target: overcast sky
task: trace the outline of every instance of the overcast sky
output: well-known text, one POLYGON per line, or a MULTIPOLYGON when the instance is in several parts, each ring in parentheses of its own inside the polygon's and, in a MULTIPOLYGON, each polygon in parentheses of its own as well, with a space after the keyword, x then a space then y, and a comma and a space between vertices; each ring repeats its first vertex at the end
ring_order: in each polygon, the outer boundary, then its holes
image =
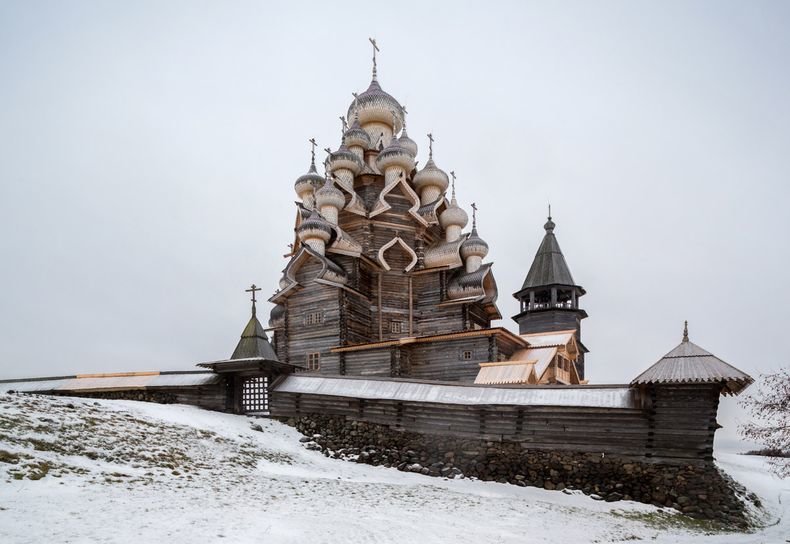
POLYGON ((380 42, 379 78, 383 88, 408 107, 409 131, 427 157, 427 131, 436 135, 435 158, 440 167, 457 171, 459 201, 479 204, 479 233, 490 245, 505 326, 515 330, 516 301, 510 295, 520 287, 543 234, 547 203, 551 201, 557 236, 576 281, 586 288, 583 338, 590 351, 586 371, 592 383, 626 383, 676 345, 688 318, 692 341, 754 376, 789 363, 784 342, 788 320, 790 137, 790 2, 474 2, 365 4, 358 2, 4 2, 0 7, 0 378, 149 369, 191 369, 195 363, 229 356, 250 313, 246 287, 254 282, 271 295, 277 284, 294 224, 293 181, 309 166, 309 137, 335 149, 352 91, 363 91, 370 81, 370 35, 380 42))

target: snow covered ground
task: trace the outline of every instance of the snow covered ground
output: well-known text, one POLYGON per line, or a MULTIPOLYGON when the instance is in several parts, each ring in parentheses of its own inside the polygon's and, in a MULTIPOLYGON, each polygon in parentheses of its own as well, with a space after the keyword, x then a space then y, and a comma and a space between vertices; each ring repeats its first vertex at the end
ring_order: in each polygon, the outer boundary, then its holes
POLYGON ((0 543, 76 542, 265 543, 295 542, 500 543, 601 543, 646 541, 658 543, 790 543, 790 481, 780 480, 765 472, 762 459, 723 453, 718 462, 731 475, 761 497, 765 510, 756 513, 764 527, 750 534, 718 533, 671 511, 631 502, 603 503, 581 495, 468 480, 446 480, 325 458, 321 453, 305 449, 296 430, 273 421, 209 412, 186 406, 32 396, 0 395, 0 543), (261 425, 262 432, 250 428, 252 423, 261 425))

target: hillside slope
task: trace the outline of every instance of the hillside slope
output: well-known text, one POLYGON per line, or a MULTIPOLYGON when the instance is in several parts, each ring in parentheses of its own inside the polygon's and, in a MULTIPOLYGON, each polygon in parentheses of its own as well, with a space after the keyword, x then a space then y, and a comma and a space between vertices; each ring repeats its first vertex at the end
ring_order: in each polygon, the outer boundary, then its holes
POLYGON ((469 480, 447 480, 329 459, 304 447, 296 430, 273 421, 209 412, 186 406, 32 396, 0 395, 0 542, 11 543, 54 541, 61 542, 237 542, 458 542, 629 542, 642 540, 660 543, 695 542, 750 543, 785 542, 790 529, 785 507, 790 500, 790 482, 777 480, 764 472, 761 459, 727 455, 720 463, 730 474, 761 496, 766 510, 757 514, 766 528, 750 535, 711 533, 706 527, 672 512, 630 502, 607 503, 595 501, 583 495, 469 480))

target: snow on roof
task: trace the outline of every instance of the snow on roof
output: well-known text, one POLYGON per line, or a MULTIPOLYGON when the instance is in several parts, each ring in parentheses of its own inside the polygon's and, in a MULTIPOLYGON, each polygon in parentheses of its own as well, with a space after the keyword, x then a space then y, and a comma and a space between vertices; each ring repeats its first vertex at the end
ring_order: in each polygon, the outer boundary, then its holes
POLYGON ((538 386, 502 388, 487 386, 436 384, 395 380, 381 380, 291 375, 275 387, 275 392, 281 392, 370 399, 382 399, 417 402, 428 402, 445 404, 490 405, 576 406, 616 408, 637 408, 634 390, 626 386, 538 386))
POLYGON ((142 372, 138 373, 100 374, 47 379, 33 379, 26 381, 19 380, 0 382, 0 392, 14 391, 27 392, 66 391, 94 391, 128 389, 194 386, 207 385, 216 383, 222 378, 213 372, 177 372, 171 373, 142 372))

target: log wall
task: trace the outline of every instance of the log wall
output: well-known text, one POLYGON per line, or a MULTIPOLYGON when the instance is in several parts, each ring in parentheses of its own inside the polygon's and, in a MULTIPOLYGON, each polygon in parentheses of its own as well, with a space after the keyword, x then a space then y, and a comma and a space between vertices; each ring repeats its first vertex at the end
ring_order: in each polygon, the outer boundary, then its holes
POLYGON ((382 425, 401 431, 500 442, 516 442, 530 450, 586 452, 634 457, 649 462, 707 464, 711 459, 718 390, 714 387, 677 386, 667 387, 658 386, 644 392, 644 408, 594 408, 590 407, 445 404, 279 392, 276 387, 272 393, 271 412, 274 417, 291 418, 318 414, 344 417, 350 421, 360 421, 382 425))

